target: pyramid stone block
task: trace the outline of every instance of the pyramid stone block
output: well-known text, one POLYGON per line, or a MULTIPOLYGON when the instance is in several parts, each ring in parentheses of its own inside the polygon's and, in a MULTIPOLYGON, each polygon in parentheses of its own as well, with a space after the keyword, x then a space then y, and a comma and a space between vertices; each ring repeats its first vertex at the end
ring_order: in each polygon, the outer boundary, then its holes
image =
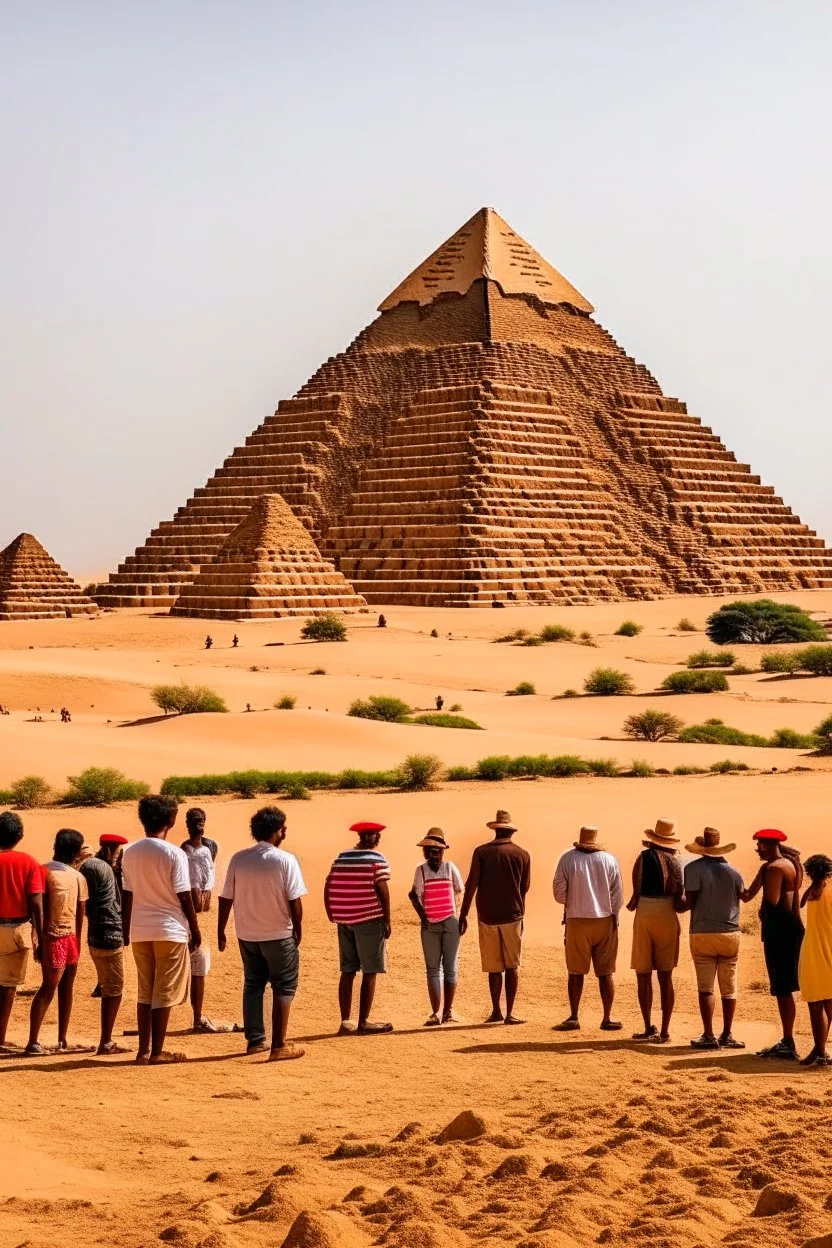
POLYGON ((97 604, 84 594, 80 588, 31 534, 21 533, 0 554, 0 621, 59 618, 98 614, 97 604))
POLYGON ((172 605, 263 494, 280 493, 319 547, 367 601, 378 604, 479 605, 628 599, 687 593, 721 594, 832 587, 832 553, 681 401, 664 395, 648 370, 630 358, 595 320, 590 302, 490 209, 481 209, 380 304, 380 314, 343 353, 329 359, 292 399, 284 400, 223 466, 96 591, 97 601, 113 606, 172 605))
POLYGON ((278 494, 267 494, 257 499, 246 518, 234 529, 212 561, 203 567, 193 583, 183 588, 171 610, 171 615, 228 619, 262 619, 302 614, 309 615, 331 610, 356 611, 367 605, 330 561, 323 559, 308 531, 278 494))

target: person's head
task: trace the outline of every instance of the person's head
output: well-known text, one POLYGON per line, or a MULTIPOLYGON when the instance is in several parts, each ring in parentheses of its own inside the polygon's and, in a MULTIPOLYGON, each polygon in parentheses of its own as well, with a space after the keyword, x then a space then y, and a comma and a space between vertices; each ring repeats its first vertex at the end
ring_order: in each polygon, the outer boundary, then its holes
POLYGON ((84 845, 84 837, 80 832, 70 829, 62 829, 57 834, 54 841, 53 860, 68 865, 73 863, 78 857, 84 845))
POLYGON ((204 834, 206 821, 206 815, 204 809, 194 807, 188 809, 185 816, 186 828, 189 836, 192 840, 196 840, 204 834))
POLYGON ((356 833, 358 837, 359 847, 366 850, 374 850, 380 842, 381 834, 386 825, 370 821, 360 821, 351 825, 350 830, 356 833))
POLYGON ((787 838, 782 831, 775 829, 762 829, 755 833, 753 837, 757 854, 763 862, 771 862, 781 856, 781 847, 787 838))
POLYGON ((443 830, 438 827, 432 827, 425 836, 418 844, 423 850, 423 855, 425 859, 432 867, 437 868, 442 863, 446 849, 449 848, 443 830))
POLYGON ((126 838, 114 833, 105 833, 99 837, 99 849, 96 856, 113 867, 117 866, 123 854, 123 846, 128 843, 126 838))
POLYGON ((494 820, 487 822, 486 826, 494 831, 496 839, 510 839, 517 830, 516 826, 512 822, 508 811, 502 810, 498 810, 494 820))
POLYGON ((275 845, 279 845, 285 837, 286 827, 286 816, 282 810, 274 806, 260 808, 252 817, 250 823, 251 835, 256 842, 270 842, 275 845))
POLYGON ((15 812, 5 811, 0 816, 0 850, 8 850, 13 848, 19 843, 23 836, 24 830, 22 819, 15 812))
POLYGON ((806 873, 814 884, 825 882, 832 877, 832 859, 823 854, 815 854, 806 859, 804 866, 806 873))
POLYGON ((138 804, 138 816, 147 837, 159 837, 163 839, 167 833, 175 824, 178 813, 178 804, 174 797, 166 795, 157 794, 143 797, 138 804))

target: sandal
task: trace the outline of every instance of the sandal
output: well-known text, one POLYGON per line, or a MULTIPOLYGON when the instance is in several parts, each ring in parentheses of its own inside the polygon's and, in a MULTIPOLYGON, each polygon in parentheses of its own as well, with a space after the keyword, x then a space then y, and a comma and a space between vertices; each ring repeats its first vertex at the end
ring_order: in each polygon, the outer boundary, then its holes
POLYGON ((571 1017, 558 1024, 554 1025, 553 1030, 567 1032, 580 1030, 581 1026, 578 1018, 571 1017))
POLYGON ((271 1048, 268 1061, 273 1062, 293 1060, 298 1059, 304 1056, 305 1052, 304 1048, 293 1043, 287 1043, 278 1048, 271 1048))
POLYGON ((638 1041, 648 1041, 659 1034, 655 1025, 650 1025, 647 1029, 641 1032, 633 1033, 632 1039, 638 1041))
POLYGON ((341 1022, 337 1035, 340 1036, 350 1036, 356 1034, 357 1027, 355 1023, 350 1020, 345 1020, 341 1022))
POLYGON ((437 1027, 441 1025, 440 1019, 436 1013, 432 1013, 424 1023, 424 1027, 437 1027))
POLYGON ((670 1035, 663 1035, 657 1032, 649 1038, 648 1043, 653 1044, 665 1044, 670 1043, 671 1039, 670 1035))
POLYGON ((177 1051, 168 1051, 164 1050, 157 1055, 148 1057, 148 1065, 155 1065, 178 1064, 188 1061, 185 1053, 177 1051))
POLYGON ((756 1052, 756 1057, 764 1059, 775 1059, 789 1061, 798 1061, 796 1049, 782 1040, 773 1045, 756 1052))
POLYGON ((723 1049, 744 1050, 746 1046, 744 1042, 737 1040, 730 1034, 722 1035, 718 1038, 718 1046, 723 1049))
POLYGON ((601 1022, 600 1026, 600 1030, 605 1031, 620 1031, 624 1025, 620 1022, 607 1019, 601 1022))
POLYGON ((387 1034, 394 1030, 392 1022, 369 1022, 369 1021, 357 1027, 357 1034, 364 1035, 387 1034))
POLYGON ((103 1056, 110 1056, 126 1054, 132 1052, 130 1048, 116 1044, 116 1042, 112 1041, 96 1050, 96 1055, 103 1056))
POLYGON ((504 1021, 505 1025, 521 1025, 525 1023, 525 1020, 510 1014, 505 1017, 504 1021))
POLYGON ((720 1046, 720 1042, 715 1036, 709 1037, 704 1034, 697 1039, 690 1041, 690 1047, 699 1050, 719 1050, 720 1046))
POLYGON ((210 1019, 206 1018, 202 1018, 198 1024, 190 1030, 196 1034, 218 1034, 221 1029, 214 1025, 210 1019))

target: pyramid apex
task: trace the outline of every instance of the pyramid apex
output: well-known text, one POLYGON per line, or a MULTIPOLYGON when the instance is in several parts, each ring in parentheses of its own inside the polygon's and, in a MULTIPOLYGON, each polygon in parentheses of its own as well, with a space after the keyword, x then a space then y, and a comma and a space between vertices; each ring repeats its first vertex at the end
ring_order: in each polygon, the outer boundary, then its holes
POLYGON ((423 307, 445 293, 466 294, 475 281, 483 279, 494 281, 505 295, 530 295, 551 306, 566 305, 587 314, 595 311, 586 298, 506 223, 493 207, 484 206, 413 271, 379 306, 379 312, 386 312, 404 302, 414 302, 423 307))

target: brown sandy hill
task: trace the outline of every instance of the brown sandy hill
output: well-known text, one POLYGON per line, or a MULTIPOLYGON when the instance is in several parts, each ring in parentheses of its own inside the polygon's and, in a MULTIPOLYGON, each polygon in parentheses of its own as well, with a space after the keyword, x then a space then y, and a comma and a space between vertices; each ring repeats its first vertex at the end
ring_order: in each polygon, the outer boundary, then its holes
POLYGON ((97 614, 97 606, 48 553, 37 539, 28 533, 20 533, 0 554, 0 621, 37 620, 97 614))

